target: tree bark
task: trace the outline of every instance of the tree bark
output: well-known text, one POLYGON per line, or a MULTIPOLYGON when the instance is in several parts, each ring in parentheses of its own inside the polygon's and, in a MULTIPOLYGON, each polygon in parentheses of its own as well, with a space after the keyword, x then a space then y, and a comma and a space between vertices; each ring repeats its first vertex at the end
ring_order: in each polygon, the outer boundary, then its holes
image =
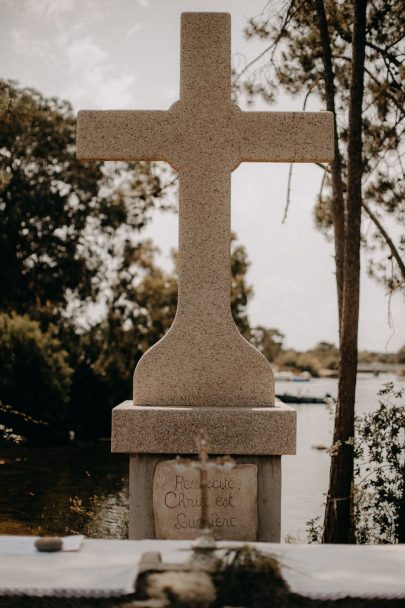
POLYGON ((344 269, 344 245, 345 223, 344 196, 344 188, 342 174, 342 166, 337 129, 337 124, 335 106, 335 81, 330 40, 325 9, 323 0, 316 0, 316 7, 322 47, 322 58, 324 70, 324 77, 326 104, 326 110, 333 112, 335 137, 334 148, 334 159, 331 165, 332 197, 332 213, 334 229, 335 260, 339 318, 339 336, 342 312, 344 269))
POLYGON ((347 543, 354 542, 352 513, 354 414, 357 367, 357 355, 360 272, 360 252, 362 192, 361 187, 363 169, 362 156, 362 109, 364 82, 364 71, 366 36, 366 18, 367 0, 355 0, 353 4, 354 8, 354 19, 352 43, 352 66, 349 109, 348 176, 345 222, 344 259, 344 274, 342 308, 338 395, 337 401, 333 442, 335 449, 331 461, 329 488, 326 506, 323 536, 323 542, 336 543, 347 543))

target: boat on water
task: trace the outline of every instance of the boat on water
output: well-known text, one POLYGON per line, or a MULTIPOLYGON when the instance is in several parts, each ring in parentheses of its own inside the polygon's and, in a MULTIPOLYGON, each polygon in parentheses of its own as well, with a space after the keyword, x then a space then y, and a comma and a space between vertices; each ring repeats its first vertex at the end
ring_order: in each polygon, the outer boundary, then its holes
POLYGON ((330 394, 326 393, 324 397, 317 397, 305 395, 294 395, 286 393, 281 394, 276 394, 276 398, 286 404, 325 404, 329 403, 333 399, 330 394))

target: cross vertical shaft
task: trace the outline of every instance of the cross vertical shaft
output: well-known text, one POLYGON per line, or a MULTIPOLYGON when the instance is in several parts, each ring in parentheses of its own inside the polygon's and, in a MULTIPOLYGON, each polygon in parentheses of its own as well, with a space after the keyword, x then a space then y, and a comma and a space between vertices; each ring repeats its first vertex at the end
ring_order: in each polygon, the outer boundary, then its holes
MULTIPOLYGON (((195 122, 196 111, 200 116, 201 131, 190 125, 189 136, 195 150, 198 137, 198 152, 180 172, 179 187, 179 294, 178 316, 186 315, 190 323, 215 323, 215 319, 231 322, 229 302, 230 290, 230 168, 216 161, 216 133, 212 131, 206 139, 207 123, 223 105, 230 107, 231 81, 231 64, 230 15, 217 15, 213 21, 212 14, 182 14, 181 43, 180 95, 183 111, 195 122)), ((220 133, 222 125, 218 124, 215 130, 220 133)))
POLYGON ((184 100, 191 100, 195 103, 202 103, 206 104, 207 100, 223 99, 229 102, 231 94, 231 27, 229 14, 217 14, 214 19, 212 13, 184 13, 181 20, 181 58, 180 81, 180 97, 184 100))
POLYGON ((205 324, 232 323, 229 304, 230 298, 230 175, 217 175, 218 167, 212 171, 213 166, 200 164, 182 172, 180 179, 179 202, 180 217, 179 222, 179 274, 178 317, 185 316, 190 324, 205 324), (202 189, 201 182, 205 183, 202 189))

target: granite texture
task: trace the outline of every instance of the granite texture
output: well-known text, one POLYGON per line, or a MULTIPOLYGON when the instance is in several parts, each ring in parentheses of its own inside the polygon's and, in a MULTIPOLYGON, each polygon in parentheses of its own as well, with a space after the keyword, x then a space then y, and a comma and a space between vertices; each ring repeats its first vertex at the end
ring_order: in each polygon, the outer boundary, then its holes
MULTIPOLYGON (((176 318, 169 332, 141 358, 135 371, 133 399, 136 406, 182 406, 248 408, 274 405, 274 380, 270 365, 263 356, 240 335, 233 321, 230 310, 230 219, 231 173, 241 162, 323 162, 333 160, 333 116, 327 112, 242 112, 231 100, 231 40, 230 15, 221 13, 186 13, 182 15, 180 100, 167 111, 85 111, 79 113, 77 136, 78 158, 85 159, 125 160, 166 160, 179 172, 179 297, 176 318)), ((162 418, 156 418, 156 425, 163 426, 162 418)))
POLYGON ((127 453, 174 454, 189 454, 196 453, 196 438, 201 428, 207 432, 210 454, 250 455, 278 455, 295 454, 296 446, 296 412, 288 406, 278 402, 274 407, 248 408, 194 407, 134 406, 132 401, 126 401, 113 409, 112 436, 111 440, 112 452, 127 453))
MULTIPOLYGON (((207 477, 208 481, 207 498, 209 524, 216 540, 238 540, 253 541, 257 540, 258 517, 257 506, 257 485, 258 469, 255 464, 237 464, 230 470, 208 469, 207 477)), ((200 534, 201 494, 199 470, 186 468, 180 470, 176 460, 166 460, 157 465, 154 476, 153 489, 153 508, 155 524, 155 537, 161 539, 194 539, 200 534)))
MULTIPOLYGON (((175 454, 160 455, 150 454, 130 454, 129 489, 130 506, 129 517, 129 539, 156 539, 154 514, 153 509, 153 484, 155 472, 160 463, 164 463, 169 459, 174 458, 175 454)), ((254 464, 257 468, 257 513, 258 519, 257 540, 265 542, 280 542, 281 534, 281 491, 282 481, 280 456, 233 456, 237 464, 254 464)))

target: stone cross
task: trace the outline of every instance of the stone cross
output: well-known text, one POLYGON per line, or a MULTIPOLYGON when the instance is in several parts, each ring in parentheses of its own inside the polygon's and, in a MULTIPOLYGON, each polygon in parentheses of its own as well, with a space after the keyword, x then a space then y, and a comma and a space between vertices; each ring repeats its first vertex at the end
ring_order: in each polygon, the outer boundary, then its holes
POLYGON ((264 357, 240 335, 232 318, 230 308, 230 217, 231 173, 242 162, 324 162, 333 160, 333 114, 326 112, 243 112, 231 100, 231 38, 230 15, 219 13, 184 13, 181 19, 181 98, 167 111, 81 111, 78 117, 77 150, 80 159, 166 161, 179 173, 179 285, 177 314, 171 329, 162 339, 145 353, 136 368, 134 382, 134 405, 151 406, 274 406, 274 381, 270 366, 264 357))
POLYGON ((207 435, 204 431, 200 431, 197 437, 198 460, 185 459, 178 456, 176 459, 176 466, 179 470, 196 469, 199 473, 199 484, 201 495, 201 514, 199 526, 201 530, 208 530, 211 534, 208 515, 208 471, 213 469, 227 471, 235 466, 235 464, 231 457, 227 456, 222 457, 211 460, 209 459, 207 435))
POLYGON ((208 511, 208 471, 214 469, 221 471, 227 471, 235 466, 235 462, 228 456, 209 460, 207 435, 205 431, 201 430, 197 436, 198 460, 193 460, 176 457, 177 465, 178 470, 197 469, 199 473, 199 482, 201 497, 201 502, 200 533, 193 545, 193 553, 190 560, 192 564, 197 567, 214 570, 218 565, 219 561, 214 552, 217 547, 212 528, 210 527, 208 511))

